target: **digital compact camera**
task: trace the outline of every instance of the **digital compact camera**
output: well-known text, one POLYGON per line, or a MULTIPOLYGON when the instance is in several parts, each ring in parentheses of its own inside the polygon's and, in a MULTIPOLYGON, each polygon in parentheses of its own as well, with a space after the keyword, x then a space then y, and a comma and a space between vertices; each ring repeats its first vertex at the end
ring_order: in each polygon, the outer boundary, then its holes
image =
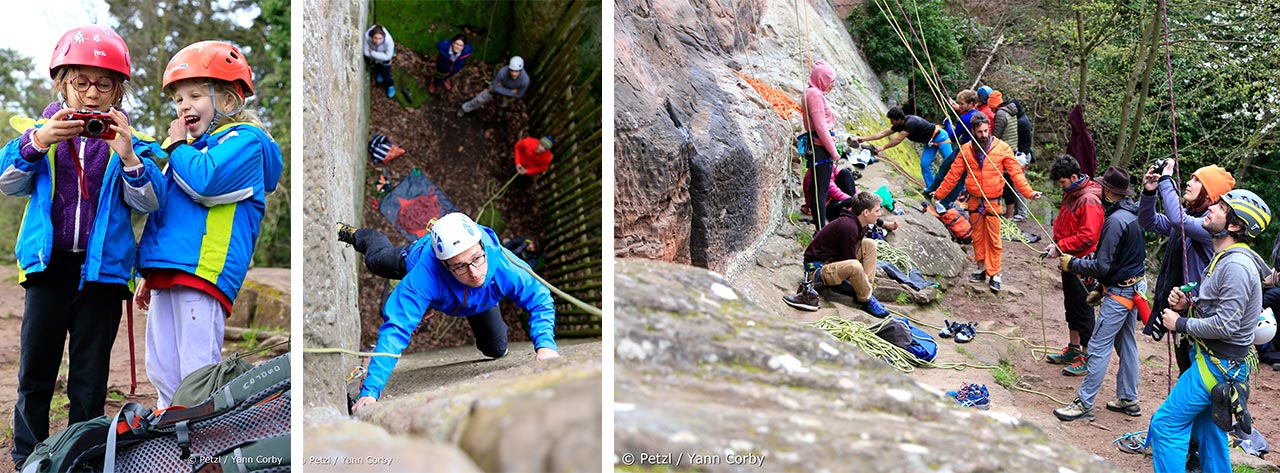
POLYGON ((65 120, 80 120, 84 121, 84 128, 80 136, 105 140, 110 140, 116 138, 116 132, 110 127, 115 124, 114 120, 109 113, 91 110, 77 110, 66 117, 65 120))

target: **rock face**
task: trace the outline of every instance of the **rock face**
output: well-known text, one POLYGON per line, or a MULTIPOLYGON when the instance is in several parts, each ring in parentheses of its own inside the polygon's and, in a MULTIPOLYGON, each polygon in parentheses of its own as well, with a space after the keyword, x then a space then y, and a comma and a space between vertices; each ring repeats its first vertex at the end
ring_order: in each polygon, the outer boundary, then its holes
POLYGON ((290 268, 250 268, 233 307, 233 311, 226 323, 230 326, 271 328, 289 330, 290 324, 290 268))
MULTIPOLYGON (((304 15, 305 47, 308 52, 304 79, 307 84, 304 111, 308 129, 326 131, 309 135, 304 157, 307 193, 304 203, 304 264, 304 346, 357 349, 359 329, 355 252, 342 251, 333 226, 335 222, 358 222, 366 153, 369 79, 357 49, 366 23, 367 1, 349 2, 306 2, 304 15)), ((360 362, 346 355, 305 354, 305 395, 308 405, 346 409, 346 395, 342 380, 360 362)))
POLYGON ((845 26, 827 2, 802 2, 803 14, 788 2, 697 0, 653 0, 618 3, 615 13, 615 174, 617 178, 615 202, 615 253, 622 257, 639 257, 684 263, 723 270, 733 263, 734 255, 750 246, 785 215, 782 185, 788 174, 792 138, 802 130, 796 113, 783 121, 762 96, 735 74, 735 70, 766 83, 798 101, 808 80, 809 63, 803 59, 807 46, 814 59, 824 59, 838 71, 837 88, 827 95, 839 123, 862 123, 870 116, 881 116, 880 85, 862 59, 845 26), (805 41, 805 19, 809 20, 811 40, 805 41))
MULTIPOLYGON (((1109 471, 1114 469, 1096 457, 1070 446, 1050 445, 1046 435, 1034 426, 957 407, 941 393, 926 388, 877 359, 822 332, 773 315, 745 299, 724 277, 706 270, 660 262, 620 259, 616 266, 615 457, 620 465, 645 462, 641 455, 671 452, 670 462, 710 471, 740 470, 744 465, 791 471, 1109 471)), ((648 457, 650 463, 664 461, 648 457)))
POLYGON ((366 423, 348 419, 335 418, 317 422, 308 422, 304 432, 305 438, 303 459, 293 462, 308 471, 343 473, 353 471, 445 471, 466 473, 483 471, 463 452, 451 444, 425 441, 419 438, 390 435, 382 428, 366 423))

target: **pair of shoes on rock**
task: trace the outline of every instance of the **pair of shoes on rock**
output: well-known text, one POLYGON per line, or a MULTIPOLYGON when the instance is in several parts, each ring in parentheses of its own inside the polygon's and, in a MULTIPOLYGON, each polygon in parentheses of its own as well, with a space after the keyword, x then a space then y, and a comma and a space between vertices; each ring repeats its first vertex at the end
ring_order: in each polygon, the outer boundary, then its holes
POLYGON ((1150 448, 1147 444, 1147 431, 1143 431, 1127 433, 1112 441, 1121 452, 1133 454, 1150 454, 1150 448))
POLYGON ((1106 409, 1115 412, 1120 412, 1135 417, 1141 416, 1141 408, 1138 400, 1118 399, 1108 401, 1105 405, 1106 409))
POLYGON ((1092 407, 1085 407, 1081 399, 1076 398, 1072 403, 1065 407, 1057 409, 1053 411, 1055 416, 1062 421, 1072 421, 1083 418, 1091 421, 1095 418, 1092 407))
POLYGON ((943 338, 950 338, 954 336, 957 343, 967 343, 971 341, 976 334, 976 322, 963 323, 959 322, 952 322, 944 320, 946 327, 938 335, 943 338))
POLYGON ((1076 356, 1072 364, 1062 369, 1062 374, 1066 376, 1072 376, 1076 377, 1088 375, 1088 362, 1087 355, 1081 354, 1076 356))
POLYGON ((1068 344, 1060 353, 1048 355, 1046 358, 1046 362, 1053 364, 1066 365, 1074 363, 1077 357, 1086 355, 1081 346, 1073 344, 1068 344))
POLYGON ((946 394, 956 400, 956 402, 965 407, 973 407, 986 410, 990 408, 989 392, 987 386, 970 383, 965 383, 958 391, 948 391, 946 394))

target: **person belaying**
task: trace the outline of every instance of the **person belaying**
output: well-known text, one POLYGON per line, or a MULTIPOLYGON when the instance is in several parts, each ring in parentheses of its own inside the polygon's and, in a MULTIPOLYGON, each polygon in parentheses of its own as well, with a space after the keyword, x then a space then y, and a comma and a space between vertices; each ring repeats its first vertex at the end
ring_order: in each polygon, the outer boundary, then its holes
MULTIPOLYGON (((1081 174, 1077 160, 1069 155, 1062 155, 1054 163, 1050 170, 1050 178, 1064 191, 1059 214, 1053 223, 1053 243, 1046 248, 1044 255, 1050 261, 1057 260, 1062 254, 1068 254, 1078 259, 1093 254, 1097 247, 1104 220, 1104 211, 1101 186, 1087 175, 1081 174)), ((1047 356, 1046 361, 1050 363, 1071 365, 1062 370, 1069 375, 1083 375, 1087 370, 1087 351, 1095 323, 1094 310, 1086 301, 1088 292, 1078 276, 1068 271, 1061 271, 1063 302, 1069 337, 1068 345, 1059 353, 1047 356)))
MULTIPOLYGON (((1199 457, 1203 471, 1231 471, 1227 430, 1232 428, 1232 392, 1213 392, 1246 390, 1255 367, 1252 359, 1254 332, 1262 305, 1262 280, 1272 272, 1250 246, 1265 229, 1271 218, 1270 206, 1249 190, 1231 190, 1208 208, 1201 226, 1213 236, 1214 253, 1204 273, 1194 305, 1187 294, 1176 288, 1167 294, 1168 307, 1161 314, 1161 322, 1167 330, 1189 336, 1194 367, 1182 373, 1172 390, 1153 416, 1148 431, 1148 439, 1156 471, 1182 471, 1186 466, 1189 438, 1199 441, 1199 457)), ((1237 399, 1241 406, 1247 405, 1247 395, 1237 399)), ((1245 417, 1237 413, 1234 417, 1241 420, 1245 417)))
POLYGON ((391 62, 395 52, 395 45, 390 33, 382 25, 374 24, 366 31, 363 46, 363 54, 374 75, 375 84, 387 84, 387 97, 394 98, 396 91, 394 81, 391 74, 391 62))
POLYGON ((896 146, 906 139, 922 145, 922 150, 920 156, 920 164, 925 187, 929 187, 935 182, 935 175, 933 169, 933 162, 940 152, 944 158, 952 154, 951 140, 946 130, 918 116, 906 114, 898 108, 891 108, 886 114, 891 124, 891 128, 869 136, 856 138, 857 142, 871 141, 881 139, 896 133, 888 143, 875 149, 876 155, 896 146))
POLYGON ((534 175, 542 173, 548 169, 553 157, 550 150, 553 144, 551 136, 543 136, 542 138, 526 137, 517 141, 514 147, 514 161, 516 172, 522 175, 534 175))
POLYGON ((821 300, 815 288, 817 285, 833 287, 850 294, 865 311, 876 317, 885 317, 890 313, 874 296, 872 292, 877 255, 875 241, 866 237, 870 226, 881 223, 881 198, 872 192, 861 192, 854 196, 849 206, 834 220, 819 231, 804 252, 805 279, 800 285, 796 294, 783 297, 785 303, 795 308, 808 311, 817 311, 821 300))
POLYGON ((1054 410, 1054 415, 1065 422, 1082 418, 1093 419, 1094 400, 1101 388, 1113 350, 1119 355, 1116 386, 1117 399, 1106 403, 1107 409, 1135 416, 1142 414, 1138 398, 1138 352, 1134 333, 1139 302, 1135 298, 1144 297, 1147 286, 1144 276, 1146 251, 1142 230, 1137 221, 1138 203, 1130 198, 1134 193, 1127 172, 1113 165, 1099 179, 1106 213, 1094 258, 1077 258, 1070 254, 1060 255, 1057 259, 1059 270, 1094 278, 1103 285, 1104 293, 1088 347, 1085 365, 1068 374, 1086 374, 1075 400, 1068 406, 1054 410))
POLYGON ((447 90, 452 90, 452 85, 449 79, 456 74, 465 66, 467 58, 471 55, 472 47, 467 43, 465 35, 458 34, 451 39, 442 40, 438 44, 438 53, 436 57, 434 72, 429 87, 429 93, 435 94, 440 86, 447 90))
POLYGON ((528 73, 524 70, 525 64, 523 58, 519 56, 513 56, 507 66, 502 67, 495 75, 490 84, 473 98, 463 104, 456 116, 461 117, 483 106, 494 99, 494 93, 500 96, 498 106, 505 109, 511 100, 522 98, 529 89, 531 79, 528 73))
MULTIPOLYGON (((411 244, 393 247, 387 237, 376 230, 337 225, 339 239, 364 254, 365 265, 373 274, 391 279, 403 279, 390 296, 384 307, 375 353, 400 354, 408 345, 410 337, 428 310, 433 309, 450 316, 465 317, 476 339, 476 347, 488 358, 501 358, 507 354, 507 326, 502 317, 498 302, 507 298, 529 313, 529 333, 534 345, 536 361, 560 357, 554 336, 555 310, 549 290, 533 276, 532 269, 502 246, 494 232, 461 213, 450 213, 436 220, 429 233, 411 244)), ((353 413, 377 402, 397 361, 391 357, 372 357, 353 413)))
POLYGON ((976 267, 968 280, 972 282, 988 282, 991 291, 1000 291, 1002 282, 1001 271, 1002 246, 1000 217, 1003 186, 1002 175, 1008 172, 1015 186, 1023 196, 1034 200, 1042 197, 1042 193, 1031 188, 1015 158, 1011 146, 990 134, 990 124, 985 115, 975 114, 969 124, 975 139, 967 145, 960 147, 959 157, 945 177, 944 181, 933 194, 935 199, 950 193, 964 175, 966 191, 969 195, 968 203, 976 267))
POLYGON ((836 121, 832 110, 824 95, 833 89, 836 74, 833 68, 822 59, 814 62, 800 107, 804 113, 803 121, 809 146, 805 148, 806 172, 802 180, 809 185, 810 192, 805 192, 805 202, 812 214, 816 230, 821 230, 829 220, 827 212, 828 193, 834 161, 839 155, 833 134, 836 121), (824 204, 814 206, 815 202, 824 204))

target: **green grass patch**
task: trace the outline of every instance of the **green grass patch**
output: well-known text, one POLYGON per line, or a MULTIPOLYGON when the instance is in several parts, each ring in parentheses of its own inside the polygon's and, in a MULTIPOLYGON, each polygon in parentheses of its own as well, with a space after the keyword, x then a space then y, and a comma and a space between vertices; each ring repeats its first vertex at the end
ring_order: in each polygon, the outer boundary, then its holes
POLYGON ((908 305, 911 303, 910 298, 904 291, 898 294, 896 299, 896 303, 900 305, 908 305))
POLYGON ((1008 389, 1014 388, 1019 380, 1019 377, 1014 370, 1014 367, 1007 361, 1002 361, 992 373, 996 383, 1008 389))
POLYGON ((50 404, 50 420, 58 420, 67 418, 69 414, 69 397, 64 393, 55 393, 52 398, 50 404))
MULTIPOLYGON (((392 73, 393 79, 396 85, 397 93, 394 99, 403 107, 409 109, 418 109, 430 100, 432 96, 428 92, 427 85, 424 79, 410 74, 402 69, 392 67, 392 73)), ((382 93, 380 88, 374 87, 374 93, 382 93)))
POLYGON ((1258 471, 1256 468, 1249 465, 1238 464, 1232 466, 1232 473, 1257 473, 1258 471))
POLYGON ((796 241, 803 247, 807 248, 813 239, 813 234, 807 231, 802 231, 796 235, 796 241))
POLYGON ((120 391, 116 390, 111 390, 108 394, 108 398, 112 400, 117 401, 123 402, 126 398, 124 394, 120 391))
POLYGON ((502 57, 511 44, 515 30, 515 3, 487 0, 377 0, 371 3, 371 21, 381 24, 387 28, 398 48, 402 46, 432 57, 439 41, 451 38, 465 29, 468 39, 473 49, 472 60, 481 60, 491 63, 506 59, 502 57))

